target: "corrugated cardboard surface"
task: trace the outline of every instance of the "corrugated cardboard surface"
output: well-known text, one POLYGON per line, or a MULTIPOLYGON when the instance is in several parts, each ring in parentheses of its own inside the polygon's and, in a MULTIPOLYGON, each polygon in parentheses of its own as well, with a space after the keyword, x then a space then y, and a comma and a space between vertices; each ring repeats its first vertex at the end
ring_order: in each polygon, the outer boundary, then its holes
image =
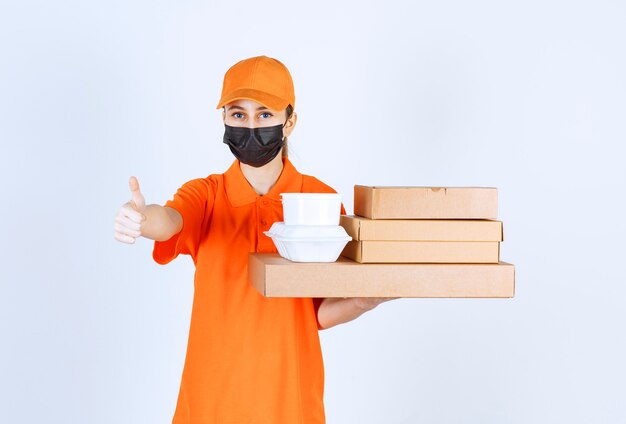
POLYGON ((361 263, 499 263, 499 242, 454 242, 446 241, 442 242, 436 241, 350 241, 343 250, 342 255, 361 263))
POLYGON ((503 222, 494 220, 438 220, 416 219, 412 220, 400 219, 392 220, 388 219, 380 220, 351 215, 341 215, 340 224, 355 241, 367 240, 390 241, 503 241, 503 222))
POLYGON ((489 187, 383 187, 354 185, 354 214, 373 219, 497 219, 497 189, 489 187))
POLYGON ((514 296, 514 265, 503 262, 496 264, 361 264, 344 257, 333 263, 297 263, 289 261, 274 253, 251 253, 249 257, 249 282, 265 297, 378 297, 475 298, 506 298, 514 296))

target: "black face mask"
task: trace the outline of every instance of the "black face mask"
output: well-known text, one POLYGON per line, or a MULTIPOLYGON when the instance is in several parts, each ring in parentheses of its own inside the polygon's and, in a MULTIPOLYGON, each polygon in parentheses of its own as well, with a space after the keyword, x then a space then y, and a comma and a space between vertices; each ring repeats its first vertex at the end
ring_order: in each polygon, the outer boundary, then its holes
POLYGON ((223 142, 228 145, 233 155, 243 163, 256 167, 260 167, 268 163, 277 156, 284 142, 282 130, 285 124, 274 125, 276 126, 251 128, 243 127, 234 127, 225 124, 225 130, 223 142))

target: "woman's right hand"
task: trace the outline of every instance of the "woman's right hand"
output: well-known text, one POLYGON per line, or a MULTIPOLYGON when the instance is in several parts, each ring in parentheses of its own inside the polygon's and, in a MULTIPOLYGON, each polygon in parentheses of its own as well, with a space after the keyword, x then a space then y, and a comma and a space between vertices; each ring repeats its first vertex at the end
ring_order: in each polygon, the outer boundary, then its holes
POLYGON ((147 219, 144 213, 146 209, 145 199, 140 191, 138 180, 132 175, 129 181, 129 187, 132 195, 131 200, 120 207, 115 218, 114 228, 115 230, 115 239, 123 243, 133 244, 138 237, 142 235, 141 228, 141 223, 147 219))

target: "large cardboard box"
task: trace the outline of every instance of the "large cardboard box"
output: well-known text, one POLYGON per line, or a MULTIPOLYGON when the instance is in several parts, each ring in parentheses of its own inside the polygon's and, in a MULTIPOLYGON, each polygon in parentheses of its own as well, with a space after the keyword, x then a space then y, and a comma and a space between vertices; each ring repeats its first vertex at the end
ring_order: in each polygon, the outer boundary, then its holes
POLYGON ((499 242, 483 242, 463 241, 459 242, 445 241, 379 241, 367 240, 365 241, 350 241, 343 250, 342 255, 360 263, 499 263, 499 242))
POLYGON ((359 216, 347 215, 341 215, 340 224, 353 239, 357 241, 373 240, 380 241, 472 241, 503 241, 503 226, 501 221, 491 220, 438 220, 416 219, 412 220, 390 219, 371 219, 359 216))
POLYGON ((354 214, 373 219, 497 219, 497 189, 489 187, 398 187, 368 186, 354 185, 354 214))
POLYGON ((341 256, 336 263, 298 263, 287 260, 274 253, 250 253, 249 258, 249 281, 263 296, 270 297, 414 297, 437 298, 507 298, 514 297, 514 265, 504 262, 493 264, 361 264, 341 256))

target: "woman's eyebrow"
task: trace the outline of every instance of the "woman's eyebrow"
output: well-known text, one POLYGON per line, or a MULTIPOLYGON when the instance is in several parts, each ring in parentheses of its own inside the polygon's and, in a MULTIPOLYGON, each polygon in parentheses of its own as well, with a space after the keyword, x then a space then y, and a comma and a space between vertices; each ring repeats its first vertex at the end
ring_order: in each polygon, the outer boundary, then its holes
MULTIPOLYGON (((242 107, 237 105, 231 105, 233 106, 229 106, 229 110, 235 109, 244 110, 246 110, 242 107)), ((264 106, 261 106, 256 109, 257 111, 264 110, 269 110, 268 108, 264 106)))

